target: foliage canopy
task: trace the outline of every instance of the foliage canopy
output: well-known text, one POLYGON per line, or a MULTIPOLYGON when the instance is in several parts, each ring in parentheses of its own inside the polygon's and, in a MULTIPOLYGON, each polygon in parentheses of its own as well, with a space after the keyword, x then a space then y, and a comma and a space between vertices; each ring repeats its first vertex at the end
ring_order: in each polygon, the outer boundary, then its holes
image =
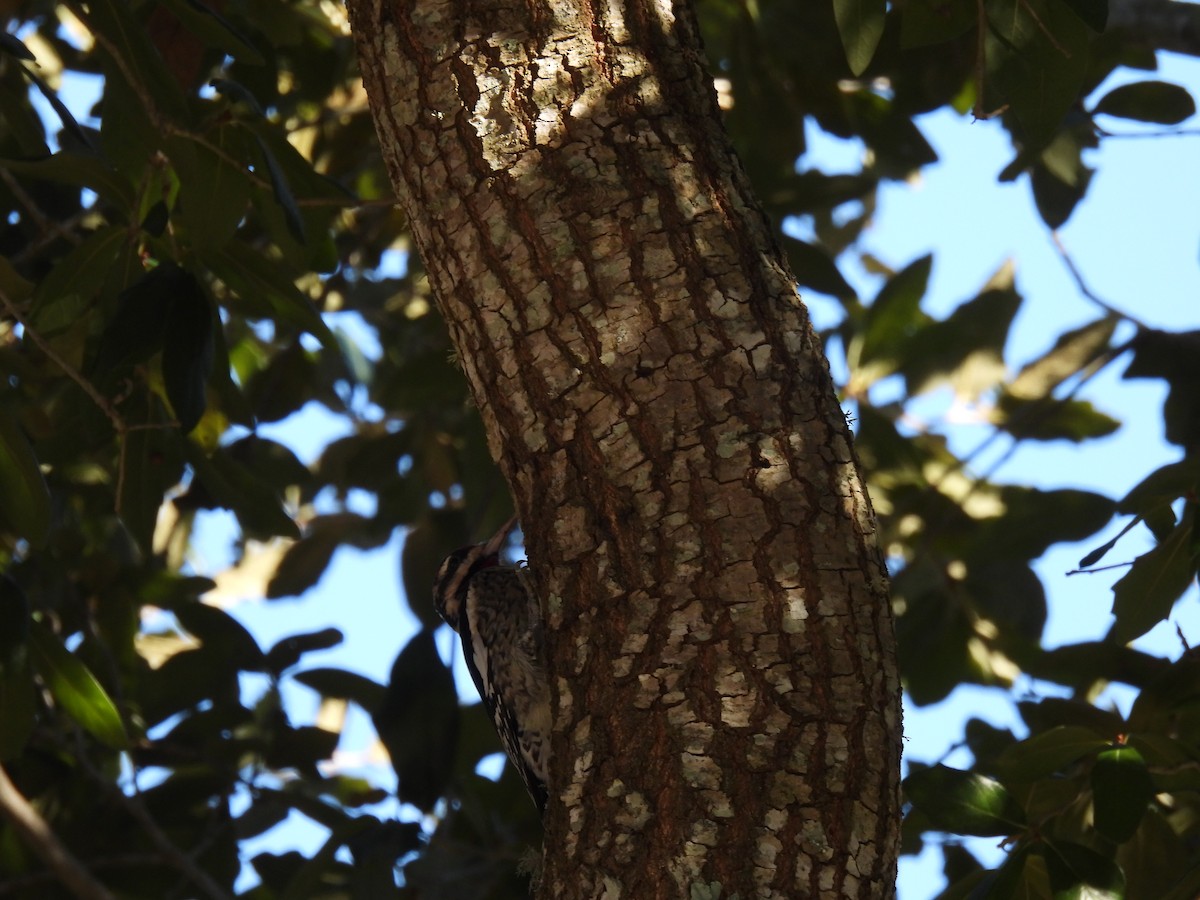
MULTIPOLYGON (((516 777, 481 778, 476 764, 499 747, 479 706, 458 707, 452 679, 436 652, 428 584, 444 551, 475 538, 506 514, 507 499, 387 184, 340 5, 310 0, 32 2, 2 5, 10 32, 0 42, 0 419, 0 762, 71 852, 113 891, 132 896, 257 896, 389 896, 398 866, 407 889, 485 897, 522 896, 514 861, 539 828, 516 777), (317 583, 338 547, 379 548, 404 527, 403 586, 422 629, 398 655, 388 684, 305 660, 342 640, 335 629, 291 636, 265 649, 223 606, 199 602, 214 586, 188 556, 196 526, 213 509, 234 514, 242 573, 265 565, 264 596, 297 597, 317 583), (282 697, 292 682, 317 692, 327 713, 352 703, 369 712, 398 778, 396 806, 379 780, 330 765, 341 729, 336 716, 301 725, 282 697), (344 418, 346 431, 309 464, 257 431, 312 404, 344 418), (238 847, 298 812, 330 834, 319 854, 258 852, 244 881, 238 847), (101 97, 78 121, 60 100, 68 74, 95 78, 101 97)), ((973 719, 962 738, 974 759, 970 772, 910 763, 906 852, 941 834, 1004 836, 1008 858, 991 872, 955 841, 944 844, 947 897, 1194 897, 1200 890, 1200 658, 1151 656, 1127 645, 1165 618, 1196 577, 1200 430, 1200 345, 1196 334, 1154 331, 1107 308, 1017 368, 1004 354, 1009 329, 1024 300, 1006 269, 940 320, 922 310, 933 257, 891 270, 861 248, 881 187, 938 162, 915 117, 947 106, 1007 130, 1014 154, 999 178, 1031 193, 1049 230, 1066 223, 1092 179, 1086 153, 1108 137, 1097 115, 1174 127, 1196 112, 1190 91, 1154 78, 1156 46, 1175 46, 1129 3, 1110 21, 1106 0, 835 0, 831 2, 698 3, 731 136, 773 222, 801 216, 812 238, 779 237, 802 288, 838 299, 841 315, 822 336, 847 365, 845 385, 892 572, 905 686, 913 704, 933 704, 964 683, 1010 687, 1018 672, 1058 688, 1020 702, 1028 738, 973 719), (1001 440, 1090 442, 1122 424, 1077 395, 1099 370, 1165 382, 1164 433, 1181 455, 1121 496, 998 483, 952 452, 940 430, 903 424, 912 402, 946 387, 987 414, 1001 440), (1113 586, 1114 625, 1107 638, 1048 650, 1039 644, 1049 602, 1032 565, 1053 543, 1086 541, 1116 517, 1156 539, 1113 586), (804 165, 806 123, 867 148, 858 172, 830 175, 804 165), (838 270, 852 259, 875 267, 881 287, 863 299, 838 270), (1110 681, 1139 691, 1128 717, 1093 702, 1110 681), (1146 72, 1138 82, 1107 92, 1097 89, 1119 66, 1146 72), (884 381, 901 389, 878 401, 884 381)), ((0 894, 53 896, 52 877, 11 825, 0 826, 0 894)), ((1108 561, 1119 537, 1085 555, 1081 569, 1108 561)))

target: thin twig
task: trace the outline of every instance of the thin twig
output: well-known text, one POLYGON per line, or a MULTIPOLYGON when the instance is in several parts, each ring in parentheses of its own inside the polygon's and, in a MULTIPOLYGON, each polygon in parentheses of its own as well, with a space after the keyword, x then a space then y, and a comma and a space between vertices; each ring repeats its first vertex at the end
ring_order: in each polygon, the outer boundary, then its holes
POLYGON ((0 306, 22 326, 25 335, 51 360, 69 377, 78 384, 95 404, 109 419, 118 434, 122 434, 128 430, 123 418, 109 402, 86 377, 67 361, 34 329, 30 325, 5 292, 0 288, 0 306))
POLYGON ((1051 231, 1051 237, 1052 241, 1062 261, 1075 282, 1080 293, 1087 299, 1108 313, 1136 325, 1141 329, 1146 329, 1146 325, 1131 315, 1116 308, 1099 296, 1089 287, 1056 231, 1051 231))
POLYGON ((115 800, 140 825, 150 841, 160 853, 167 864, 175 868, 206 896, 212 900, 232 900, 231 896, 206 872, 198 866, 194 859, 173 843, 138 798, 129 796, 101 775, 80 750, 75 756, 83 770, 115 800))
POLYGON ((52 239, 61 238, 77 246, 82 240, 71 231, 64 229, 62 225, 42 212, 35 201, 24 189, 20 183, 7 168, 0 166, 0 178, 27 211, 42 234, 52 239))
POLYGON ((1095 574, 1111 570, 1118 569, 1127 568, 1133 565, 1133 560, 1127 562, 1117 563, 1104 566, 1085 568, 1087 569, 1076 569, 1070 570, 1065 573, 1067 576, 1071 576, 1081 574, 1095 574))
POLYGON ((114 900, 114 896, 92 876, 79 860, 64 846, 45 820, 19 791, 0 765, 0 814, 4 815, 30 847, 57 876, 60 881, 82 900, 114 900))

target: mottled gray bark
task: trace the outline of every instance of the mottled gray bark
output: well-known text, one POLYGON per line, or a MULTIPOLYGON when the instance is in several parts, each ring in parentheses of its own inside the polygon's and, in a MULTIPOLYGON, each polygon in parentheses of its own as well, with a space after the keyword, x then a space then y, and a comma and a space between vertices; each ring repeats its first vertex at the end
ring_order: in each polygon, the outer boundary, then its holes
POLYGON ((557 707, 542 897, 675 898, 720 896, 882 898, 893 894, 898 830, 899 688, 885 572, 875 543, 872 514, 820 346, 722 128, 690 8, 665 2, 350 0, 352 22, 386 159, 486 425, 491 445, 515 491, 535 580, 547 615, 557 707))

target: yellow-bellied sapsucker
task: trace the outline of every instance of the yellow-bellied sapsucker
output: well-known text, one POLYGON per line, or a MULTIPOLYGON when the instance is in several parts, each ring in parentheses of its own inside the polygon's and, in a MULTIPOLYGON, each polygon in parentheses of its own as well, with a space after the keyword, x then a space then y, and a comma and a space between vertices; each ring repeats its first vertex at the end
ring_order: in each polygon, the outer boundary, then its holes
POLYGON ((434 603, 441 617, 460 635, 466 665, 511 761, 521 775, 540 812, 544 812, 547 796, 547 771, 549 762, 551 717, 549 686, 544 665, 543 630, 540 609, 521 569, 501 564, 499 554, 517 521, 513 517, 487 542, 462 548, 449 555, 440 566, 434 586, 434 603))

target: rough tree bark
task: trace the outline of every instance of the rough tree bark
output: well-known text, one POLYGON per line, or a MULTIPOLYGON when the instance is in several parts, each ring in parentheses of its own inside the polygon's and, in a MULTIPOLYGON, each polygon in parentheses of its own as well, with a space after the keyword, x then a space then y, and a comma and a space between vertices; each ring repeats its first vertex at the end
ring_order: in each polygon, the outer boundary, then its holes
POLYGON ((536 585, 548 618, 557 708, 541 897, 885 897, 893 895, 898 832, 899 689, 885 571, 875 544, 872 513, 824 358, 769 230, 724 134, 691 9, 668 1, 350 0, 352 24, 384 154, 484 420, 491 446, 515 492, 536 585))

